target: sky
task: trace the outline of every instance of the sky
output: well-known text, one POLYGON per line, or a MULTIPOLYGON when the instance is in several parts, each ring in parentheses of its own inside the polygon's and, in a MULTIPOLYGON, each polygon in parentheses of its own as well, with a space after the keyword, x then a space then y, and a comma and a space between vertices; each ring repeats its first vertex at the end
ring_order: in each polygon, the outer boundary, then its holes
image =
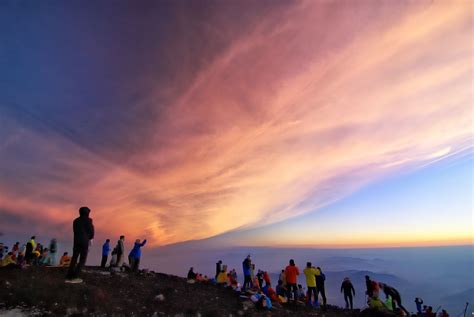
POLYGON ((473 238, 473 4, 468 1, 435 2, 431 1, 175 1, 67 1, 1 1, 0 6, 0 185, 0 230, 6 235, 25 239, 32 234, 71 240, 71 222, 84 204, 91 208, 98 239, 117 236, 147 238, 154 246, 219 236, 228 244, 315 246, 367 246, 472 244, 473 238))

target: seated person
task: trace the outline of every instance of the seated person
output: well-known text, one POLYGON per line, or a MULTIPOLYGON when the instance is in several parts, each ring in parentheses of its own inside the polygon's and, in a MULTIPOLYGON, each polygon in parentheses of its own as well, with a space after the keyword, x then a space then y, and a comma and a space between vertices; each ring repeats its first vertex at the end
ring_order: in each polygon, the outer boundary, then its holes
POLYGON ((13 254, 14 253, 10 252, 0 261, 0 267, 4 268, 9 267, 18 267, 17 263, 12 259, 13 254))
POLYGON ((64 252, 63 256, 60 259, 60 263, 59 265, 63 267, 69 267, 71 261, 71 257, 69 255, 68 257, 68 252, 64 252))
POLYGON ((187 277, 188 280, 192 280, 196 279, 197 275, 195 272, 194 274, 193 267, 191 267, 188 272, 187 277))
POLYGON ((283 282, 282 280, 279 280, 276 288, 276 292, 278 296, 286 297, 287 291, 286 287, 284 287, 283 282))
POLYGON ((228 266, 224 265, 221 271, 217 277, 217 284, 227 284, 228 282, 228 278, 227 267, 228 266))

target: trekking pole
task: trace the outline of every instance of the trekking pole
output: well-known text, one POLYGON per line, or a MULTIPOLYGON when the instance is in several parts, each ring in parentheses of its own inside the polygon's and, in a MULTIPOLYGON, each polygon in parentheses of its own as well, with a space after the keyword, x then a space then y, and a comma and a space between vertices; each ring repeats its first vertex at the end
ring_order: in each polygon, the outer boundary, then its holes
POLYGON ((468 309, 469 304, 467 301, 466 304, 464 311, 464 317, 466 317, 467 307, 468 309))
POLYGON ((435 312, 435 314, 436 316, 438 312, 441 307, 440 305, 435 312))

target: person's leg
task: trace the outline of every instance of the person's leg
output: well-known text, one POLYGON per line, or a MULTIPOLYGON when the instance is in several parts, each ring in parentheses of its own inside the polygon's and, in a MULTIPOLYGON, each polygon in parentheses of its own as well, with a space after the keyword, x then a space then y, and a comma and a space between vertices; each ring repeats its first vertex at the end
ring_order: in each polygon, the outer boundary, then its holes
POLYGON ((78 265, 76 267, 75 272, 75 276, 78 277, 79 277, 81 271, 86 262, 88 253, 88 247, 86 246, 87 247, 82 247, 80 251, 80 256, 78 265))
POLYGON ((323 301, 323 306, 326 306, 326 301, 327 303, 326 298, 324 285, 321 289, 321 293, 323 301))
POLYGON ((287 293, 288 303, 291 299, 291 296, 292 284, 287 284, 287 293))
POLYGON ((353 298, 352 294, 349 294, 349 298, 350 308, 352 311, 353 307, 353 298))
POLYGON ((135 259, 135 270, 136 272, 139 271, 140 263, 140 258, 136 258, 138 259, 135 259))
POLYGON ((73 250, 73 254, 69 267, 67 275, 67 279, 72 279, 78 277, 76 276, 75 275, 75 268, 77 263, 77 259, 78 259, 80 253, 78 248, 74 246, 73 250))
POLYGON ((106 257, 103 255, 101 261, 101 265, 100 266, 101 268, 105 268, 106 257))
POLYGON ((344 293, 345 307, 347 309, 349 308, 348 295, 345 293, 344 293))

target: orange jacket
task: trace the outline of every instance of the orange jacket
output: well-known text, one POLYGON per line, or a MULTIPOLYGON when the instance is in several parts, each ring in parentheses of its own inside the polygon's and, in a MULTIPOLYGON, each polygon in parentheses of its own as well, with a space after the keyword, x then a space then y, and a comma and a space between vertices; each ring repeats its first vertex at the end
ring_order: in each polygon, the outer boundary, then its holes
POLYGON ((286 280, 288 284, 297 284, 297 277, 300 273, 298 268, 295 264, 295 266, 288 265, 285 270, 286 280))

